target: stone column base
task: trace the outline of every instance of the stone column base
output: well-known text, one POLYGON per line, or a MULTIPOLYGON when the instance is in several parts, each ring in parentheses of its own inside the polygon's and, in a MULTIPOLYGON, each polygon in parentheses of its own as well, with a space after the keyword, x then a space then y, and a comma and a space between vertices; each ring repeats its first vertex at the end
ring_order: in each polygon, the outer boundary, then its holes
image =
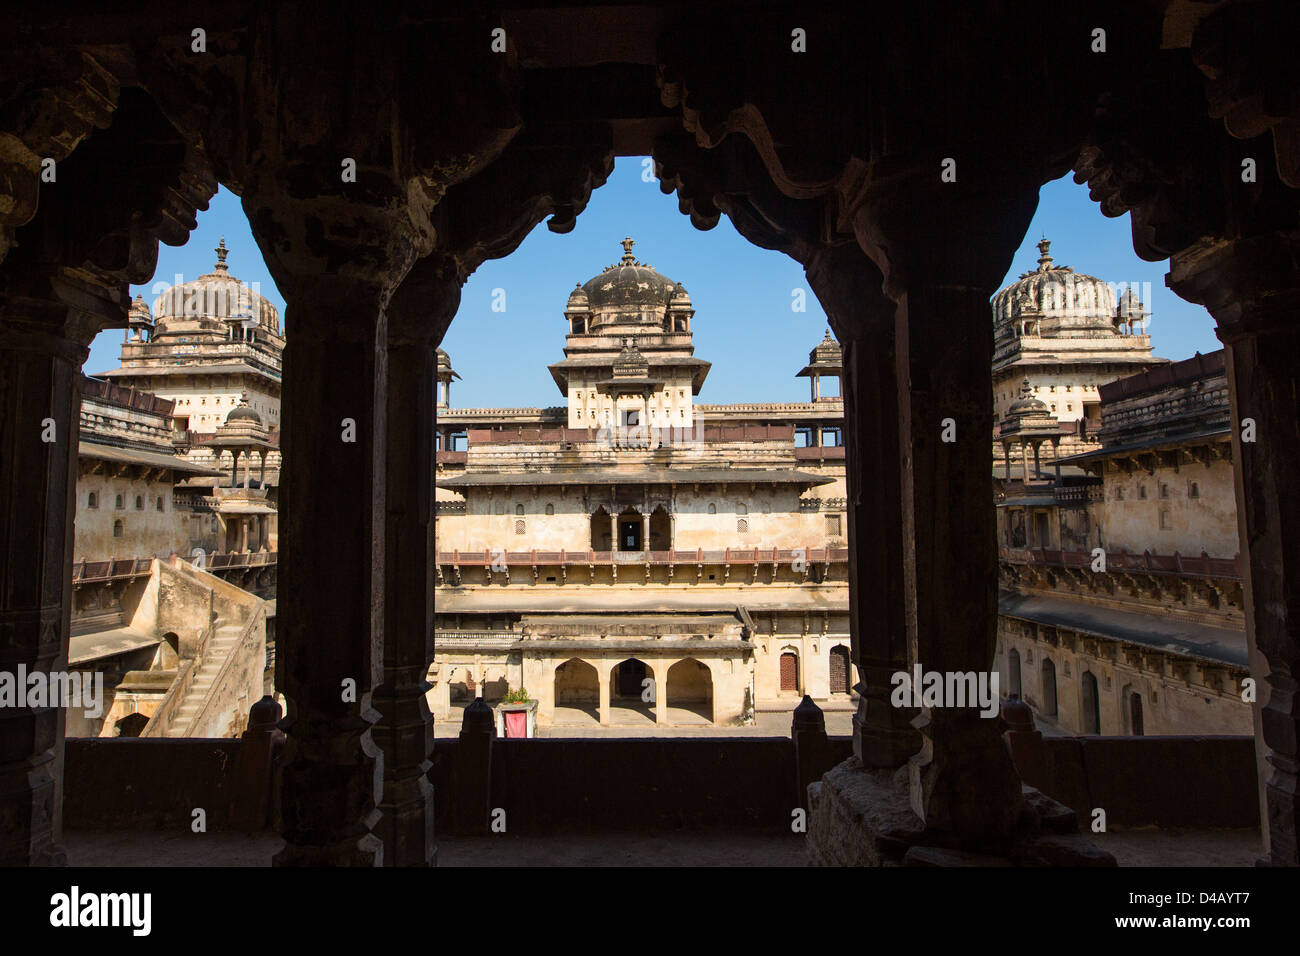
POLYGON ((826 773, 820 781, 809 785, 808 865, 816 866, 1115 866, 1114 856, 1094 846, 1079 830, 1075 812, 1030 787, 1023 786, 1024 808, 1010 844, 1002 852, 972 851, 959 846, 950 834, 930 831, 912 809, 907 767, 892 769, 865 769, 856 756, 850 758, 826 773))

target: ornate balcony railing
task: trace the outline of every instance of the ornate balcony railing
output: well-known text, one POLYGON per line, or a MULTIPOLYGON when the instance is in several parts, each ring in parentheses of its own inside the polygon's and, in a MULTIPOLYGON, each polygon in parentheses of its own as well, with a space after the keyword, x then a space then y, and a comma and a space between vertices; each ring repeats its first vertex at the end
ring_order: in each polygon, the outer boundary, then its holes
MULTIPOLYGON (((1106 568, 1109 572, 1128 571, 1241 581, 1243 577, 1239 555, 1229 559, 1210 557, 1205 551, 1199 556, 1184 556, 1177 552, 1171 555, 1152 554, 1148 551, 1138 554, 1120 551, 1106 553, 1106 568)), ((1010 563, 1067 568, 1090 569, 1095 559, 1093 552, 1040 549, 1025 549, 999 548, 999 559, 1010 563)))

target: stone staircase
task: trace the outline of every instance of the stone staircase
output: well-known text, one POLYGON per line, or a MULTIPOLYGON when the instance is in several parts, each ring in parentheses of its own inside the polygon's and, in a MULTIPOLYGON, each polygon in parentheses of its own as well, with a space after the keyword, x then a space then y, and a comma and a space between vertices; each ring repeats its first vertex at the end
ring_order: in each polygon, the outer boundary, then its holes
POLYGON ((201 664, 194 676, 187 693, 177 709, 174 725, 182 735, 186 734, 193 721, 202 708, 223 665, 239 641, 243 628, 237 625, 230 625, 217 628, 209 640, 204 650, 201 664))

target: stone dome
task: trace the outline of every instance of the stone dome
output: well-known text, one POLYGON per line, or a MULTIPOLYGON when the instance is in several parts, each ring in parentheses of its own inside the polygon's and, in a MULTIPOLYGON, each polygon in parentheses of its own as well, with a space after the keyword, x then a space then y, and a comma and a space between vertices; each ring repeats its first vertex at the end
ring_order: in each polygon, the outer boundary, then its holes
POLYGON ((589 298, 579 282, 570 294, 568 299, 567 308, 570 311, 586 312, 589 307, 589 298))
POLYGON ((259 293, 229 273, 226 259, 228 252, 223 236, 216 250, 217 260, 212 271, 190 282, 172 286, 155 299, 153 306, 159 333, 166 333, 168 324, 195 323, 212 326, 223 325, 228 321, 241 318, 255 322, 259 327, 280 335, 280 321, 277 309, 259 293))
POLYGON ((993 296, 992 307, 996 338, 1024 335, 1091 337, 1117 334, 1115 289, 1101 279, 1074 271, 1071 267, 1054 265, 1049 253, 1050 241, 1044 239, 1038 243, 1040 254, 1037 269, 1021 275, 1019 279, 993 296))
POLYGON ((226 418, 225 423, 230 424, 238 422, 250 422, 259 425, 263 424, 261 417, 249 404, 246 391, 241 397, 240 404, 230 411, 226 418))
POLYGON ((130 307, 129 314, 129 321, 133 324, 152 324, 153 317, 148 305, 144 300, 142 295, 137 294, 130 307))
POLYGON ((635 260, 630 251, 634 242, 629 236, 622 241, 624 254, 619 262, 611 265, 577 289, 570 296, 571 307, 579 293, 586 297, 588 309, 595 315, 593 326, 616 324, 659 324, 678 286, 674 281, 656 272, 650 265, 635 260))
POLYGON ((1024 378, 1022 382, 1017 400, 1008 407, 1007 412, 1007 417, 1014 417, 1045 413, 1051 414, 1048 405, 1034 395, 1033 390, 1028 378, 1024 378))

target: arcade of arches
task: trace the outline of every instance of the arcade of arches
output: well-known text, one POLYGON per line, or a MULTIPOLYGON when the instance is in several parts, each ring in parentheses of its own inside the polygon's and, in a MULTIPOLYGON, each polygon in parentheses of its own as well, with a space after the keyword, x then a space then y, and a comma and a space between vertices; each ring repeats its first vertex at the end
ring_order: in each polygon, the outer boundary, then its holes
MULTIPOLYGON (((160 243, 182 245, 220 181, 239 196, 288 312, 284 358, 277 685, 287 697, 280 864, 424 865, 432 861, 431 724, 423 683, 432 652, 429 549, 435 348, 458 308, 461 284, 486 259, 508 255, 538 222, 568 231, 618 156, 653 155, 659 184, 700 229, 727 217, 748 240, 799 260, 843 347, 852 662, 861 679, 850 772, 881 800, 914 808, 918 827, 946 846, 1004 851, 1023 812, 1020 782, 995 724, 969 708, 933 712, 924 723, 889 705, 889 674, 919 660, 931 671, 987 671, 994 655, 996 558, 991 500, 992 349, 988 302, 1025 234, 1042 184, 1073 170, 1107 216, 1129 215, 1137 254, 1170 263, 1170 288, 1211 311, 1227 349, 1233 419, 1253 419, 1259 441, 1233 444, 1253 660, 1261 691, 1256 728, 1270 860, 1298 863, 1300 508, 1299 470, 1300 274, 1300 105, 1291 40, 1300 30, 1300 10, 1284 0, 1043 5, 1014 0, 987 14, 956 0, 809 11, 805 5, 629 8, 486 5, 470 13, 201 2, 105 17, 87 6, 47 17, 38 6, 11 13, 0 44, 5 108, 0 117, 0 476, 0 521, 0 666, 49 671, 67 654, 71 592, 69 556, 76 441, 42 442, 38 423, 52 417, 61 436, 76 436, 78 372, 97 331, 127 326, 127 285, 151 279, 160 243), (206 24, 206 51, 192 50, 194 23, 206 24), (339 700, 342 680, 357 681, 358 702, 339 700), (340 442, 341 420, 356 423, 355 442, 340 442), (496 27, 505 29, 506 53, 491 51, 496 27), (938 441, 942 422, 955 425, 956 442, 938 441)), ((59 862, 60 710, 7 708, 0 716, 0 863, 59 862)), ((644 661, 673 684, 698 695, 703 675, 688 661, 644 661)), ((814 807, 809 840, 867 840, 849 829, 814 807)), ((818 808, 852 799, 826 779, 818 808)), ((565 687, 590 687, 577 668, 565 687)))

